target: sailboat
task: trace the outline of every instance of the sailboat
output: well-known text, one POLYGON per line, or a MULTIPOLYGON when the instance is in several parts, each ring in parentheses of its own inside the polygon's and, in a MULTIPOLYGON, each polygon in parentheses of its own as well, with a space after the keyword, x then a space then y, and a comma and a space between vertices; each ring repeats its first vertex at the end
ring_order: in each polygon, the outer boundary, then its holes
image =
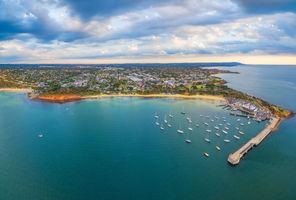
POLYGON ((199 127, 199 126, 198 122, 195 126, 198 127, 199 127))
POLYGON ((229 128, 227 127, 223 127, 227 130, 229 130, 229 128))
POLYGON ((185 139, 186 144, 187 143, 191 143, 191 140, 187 139, 185 139))
POLYGON ((183 134, 184 133, 183 129, 182 131, 179 125, 179 129, 177 131, 178 133, 183 134))
POLYGON ((244 126, 244 124, 242 123, 239 124, 242 126, 244 126))
POLYGON ((228 134, 228 132, 224 130, 222 130, 223 133, 228 134))
POLYGON ((212 131, 208 129, 206 131, 209 133, 212 131))
POLYGON ((226 124, 229 126, 232 124, 228 123, 226 124))
MULTIPOLYGON (((158 127, 160 125, 158 121, 155 122, 155 123, 158 127)), ((158 118, 157 117, 157 119, 158 119, 158 118)))
POLYGON ((215 133, 217 137, 218 136, 219 138, 220 134, 219 133, 215 133))
POLYGON ((173 118, 173 116, 170 112, 169 117, 172 118, 173 118))
POLYGON ((163 124, 161 124, 160 128, 163 132, 164 129, 163 124))
POLYGON ((238 126, 237 128, 236 126, 236 130, 239 130, 238 126))
POLYGON ((166 120, 166 116, 165 114, 164 121, 167 125, 168 121, 166 120))
POLYGON ((207 127, 209 124, 205 122, 204 123, 207 127))
POLYGON ((219 130, 219 127, 215 126, 214 128, 218 130, 219 130))
POLYGON ((159 118, 159 117, 155 112, 155 116, 153 117, 158 118, 159 118))
POLYGON ((242 136, 244 133, 245 132, 239 131, 239 132, 242 136))
POLYGON ((171 128, 172 126, 172 125, 168 123, 167 126, 171 128))
POLYGON ((210 143, 211 141, 209 138, 209 131, 208 133, 208 137, 206 138, 205 139, 206 142, 210 143))
POLYGON ((235 139, 240 139, 240 137, 235 135, 234 136, 235 139))
POLYGON ((190 127, 188 127, 188 130, 192 131, 194 130, 190 127))

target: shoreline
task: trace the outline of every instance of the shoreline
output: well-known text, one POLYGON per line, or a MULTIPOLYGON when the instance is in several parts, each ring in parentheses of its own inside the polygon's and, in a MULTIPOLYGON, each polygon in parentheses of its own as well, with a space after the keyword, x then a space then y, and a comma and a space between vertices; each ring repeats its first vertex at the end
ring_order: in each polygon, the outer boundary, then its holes
POLYGON ((28 93, 32 92, 32 89, 30 88, 0 88, 0 92, 24 92, 28 93))

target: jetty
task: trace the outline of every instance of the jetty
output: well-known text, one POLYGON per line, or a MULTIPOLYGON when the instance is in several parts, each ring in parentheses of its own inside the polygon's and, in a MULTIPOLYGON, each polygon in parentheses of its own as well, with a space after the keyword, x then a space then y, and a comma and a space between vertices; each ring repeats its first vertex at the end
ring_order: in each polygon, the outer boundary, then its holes
POLYGON ((242 113, 229 112, 229 115, 231 115, 243 117, 254 118, 254 115, 240 114, 242 113))
POLYGON ((256 136, 248 141, 248 142, 235 152, 229 155, 228 160, 228 162, 232 164, 232 165, 236 165, 239 164, 240 161, 243 156, 250 150, 255 146, 257 146, 273 131, 280 119, 276 117, 274 117, 270 119, 270 123, 256 136))

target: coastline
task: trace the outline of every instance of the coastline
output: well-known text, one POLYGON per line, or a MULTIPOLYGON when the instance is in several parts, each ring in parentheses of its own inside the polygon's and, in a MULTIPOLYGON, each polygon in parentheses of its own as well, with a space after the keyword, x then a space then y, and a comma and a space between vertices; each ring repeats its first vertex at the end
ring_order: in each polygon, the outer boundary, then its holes
POLYGON ((32 91, 32 89, 30 88, 0 88, 0 92, 22 92, 31 93, 32 91))
POLYGON ((207 95, 192 95, 192 96, 176 94, 151 94, 147 95, 133 94, 117 94, 111 95, 113 94, 108 95, 104 94, 102 95, 83 96, 82 95, 81 99, 95 99, 104 98, 123 97, 131 97, 150 98, 174 98, 193 99, 203 99, 208 100, 221 101, 225 102, 226 100, 225 98, 221 96, 207 95))

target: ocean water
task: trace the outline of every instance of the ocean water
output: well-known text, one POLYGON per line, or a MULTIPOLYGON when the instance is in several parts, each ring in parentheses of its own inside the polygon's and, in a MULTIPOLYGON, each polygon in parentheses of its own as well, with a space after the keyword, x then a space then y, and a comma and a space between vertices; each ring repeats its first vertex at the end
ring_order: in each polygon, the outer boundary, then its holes
MULTIPOLYGON (((18 199, 55 199, 59 200, 74 199, 214 199, 295 199, 296 159, 296 151, 295 118, 285 121, 280 127, 279 131, 273 133, 259 146, 249 152, 238 166, 233 167, 226 162, 228 154, 237 149, 264 128, 266 122, 258 123, 251 120, 251 125, 247 125, 247 118, 241 118, 241 122, 236 121, 237 117, 231 116, 219 106, 219 102, 199 100, 123 98, 110 98, 63 104, 54 104, 30 101, 23 93, 2 93, 0 95, 0 199, 11 200, 18 199), (227 135, 219 131, 220 137, 216 137, 214 126, 231 122, 227 135), (155 112, 160 116, 159 122, 166 128, 163 132, 155 123, 155 112), (165 117, 173 125, 170 129, 163 121, 165 117), (239 127, 246 135, 239 135, 234 127, 239 127), (186 134, 179 134, 175 131, 180 128, 184 130, 186 134), (189 116, 193 119, 191 125, 185 118, 189 116), (211 143, 205 142, 204 137, 210 137, 211 143), (224 138, 231 139, 230 143, 223 143, 224 138), (233 138, 234 133, 242 138, 238 140, 233 138), (191 144, 184 143, 186 138, 192 140, 191 144), (169 112, 175 115, 171 120, 168 116, 169 112), (210 157, 204 157, 203 152, 209 153, 210 157), (211 129, 213 133, 207 134, 206 129, 211 129), (203 122, 209 122, 209 127, 204 126, 203 122), (196 128, 194 123, 199 123, 200 127, 196 128), (222 150, 217 152, 216 144, 222 150), (214 122, 204 117, 208 115, 214 122), (189 131, 187 127, 192 127, 194 131, 189 131), (39 138, 38 134, 43 134, 44 138, 39 138), (186 115, 179 114, 185 110, 186 115), (225 123, 222 117, 227 118, 225 123), (218 120, 213 117, 218 116, 218 120)), ((286 92, 285 84, 265 84, 260 72, 260 78, 256 79, 260 90, 247 88, 249 93, 259 93, 267 100, 275 103, 280 102, 282 106, 295 109, 295 93, 286 92), (268 90, 263 87, 271 87, 274 95, 260 93, 268 90), (276 93, 288 99, 273 98, 276 93)), ((250 81, 242 74, 225 77, 229 84, 237 85, 236 80, 250 81)), ((288 68, 288 73, 292 86, 296 83, 291 74, 296 68, 288 68)), ((252 74, 253 66, 244 67, 243 71, 252 74)), ((284 72, 280 77, 274 76, 275 80, 285 81, 284 72)), ((269 67, 262 71, 274 70, 269 67)), ((242 69, 230 68, 235 71, 242 69)))

